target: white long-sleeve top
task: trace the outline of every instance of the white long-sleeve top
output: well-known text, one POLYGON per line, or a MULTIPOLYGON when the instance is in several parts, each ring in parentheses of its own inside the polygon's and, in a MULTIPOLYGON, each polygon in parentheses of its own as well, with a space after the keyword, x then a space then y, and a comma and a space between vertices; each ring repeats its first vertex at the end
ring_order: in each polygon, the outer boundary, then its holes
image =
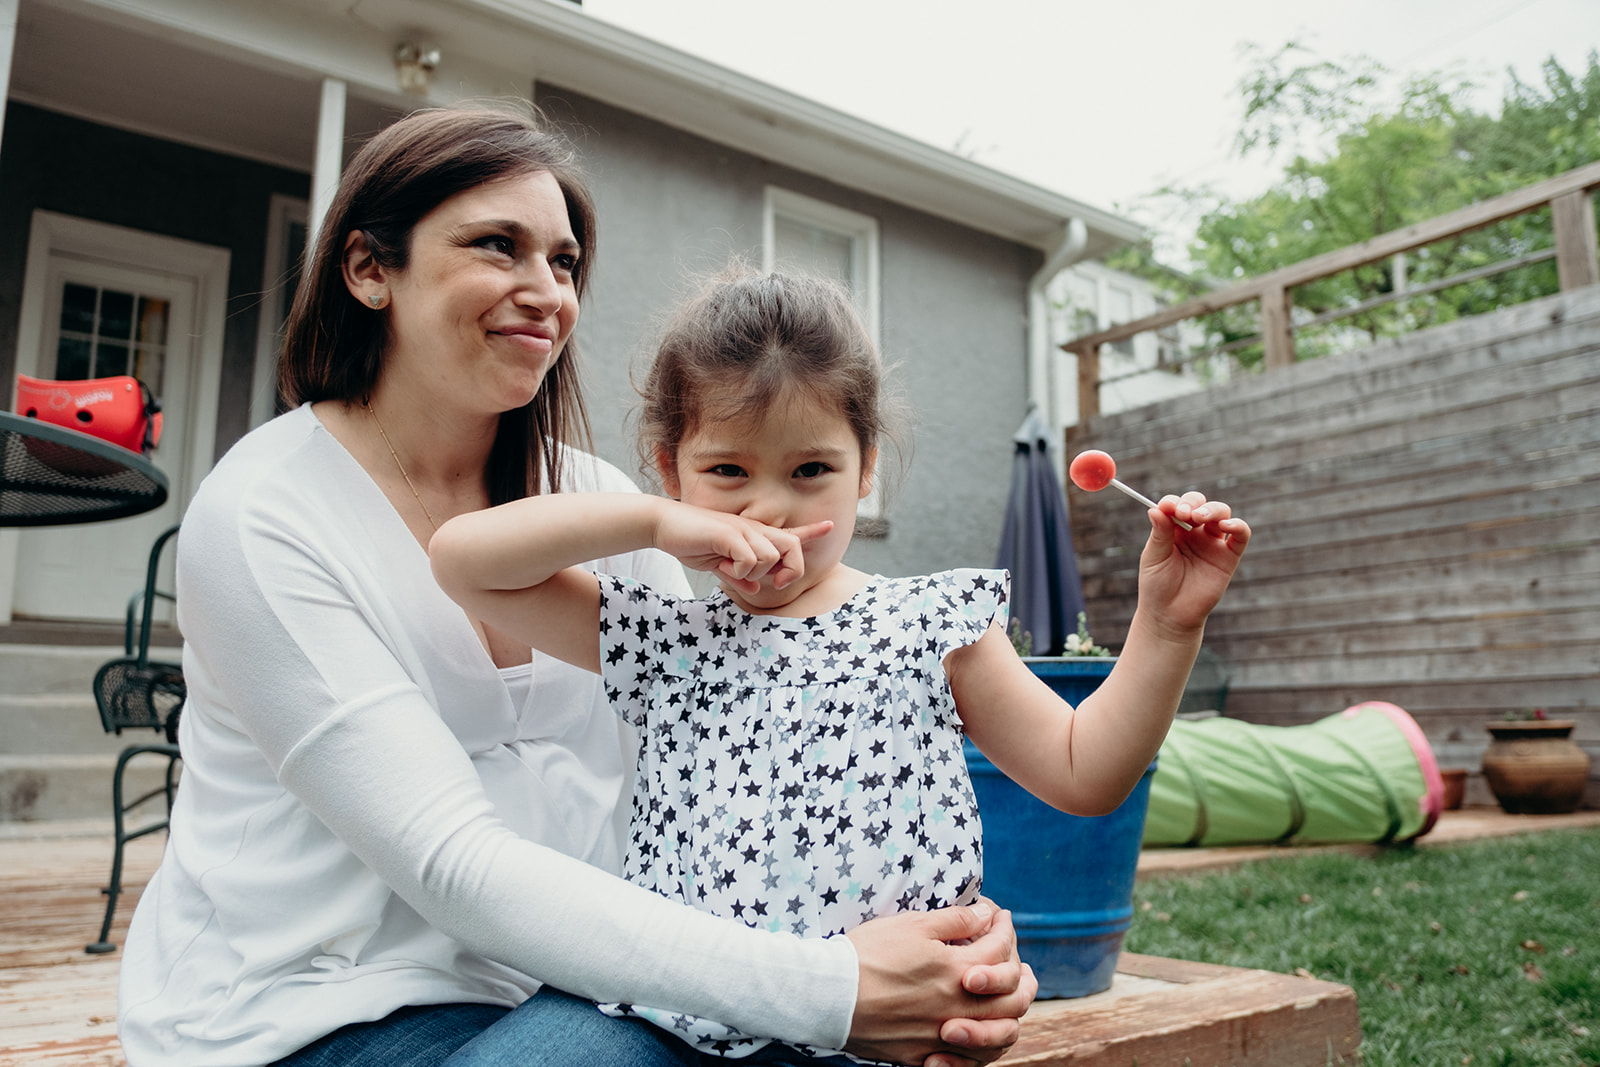
MULTIPOLYGON (((123 952, 118 1029, 131 1067, 159 1064, 258 1065, 271 1062, 348 1023, 379 1019, 403 1005, 455 1002, 518 1004, 545 982, 600 1001, 642 1002, 724 1021, 748 1032, 837 1049, 847 1038, 856 993, 857 957, 846 939, 810 940, 756 931, 667 900, 616 878, 637 740, 605 704, 597 677, 536 654, 521 706, 479 641, 465 614, 433 582, 427 558, 382 492, 305 405, 242 438, 209 475, 187 510, 178 546, 177 596, 188 697, 179 728, 185 767, 162 864, 141 897, 123 952)), ((675 563, 657 552, 600 560, 595 567, 677 591, 686 587, 675 563)), ((573 454, 566 475, 573 490, 630 491, 624 475, 593 457, 573 454)))

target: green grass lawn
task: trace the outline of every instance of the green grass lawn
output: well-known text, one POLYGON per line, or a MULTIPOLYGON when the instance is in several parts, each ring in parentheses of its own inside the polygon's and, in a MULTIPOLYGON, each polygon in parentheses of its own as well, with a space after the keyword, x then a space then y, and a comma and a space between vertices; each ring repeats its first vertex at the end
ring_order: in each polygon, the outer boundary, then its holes
POLYGON ((1600 1067, 1600 829, 1565 830, 1465 844, 1389 849, 1376 856, 1319 852, 1251 863, 1222 873, 1161 877, 1136 884, 1134 920, 1124 948, 1138 953, 1313 976, 1349 985, 1357 992, 1366 1067, 1429 1065, 1600 1067))

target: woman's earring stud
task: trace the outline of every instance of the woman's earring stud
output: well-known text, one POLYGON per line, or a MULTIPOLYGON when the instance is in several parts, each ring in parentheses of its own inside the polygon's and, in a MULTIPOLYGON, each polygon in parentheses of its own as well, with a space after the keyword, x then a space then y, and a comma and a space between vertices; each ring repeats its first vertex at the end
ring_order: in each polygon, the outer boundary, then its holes
POLYGON ((368 295, 368 300, 374 309, 381 308, 383 301, 383 296, 376 294, 368 295))

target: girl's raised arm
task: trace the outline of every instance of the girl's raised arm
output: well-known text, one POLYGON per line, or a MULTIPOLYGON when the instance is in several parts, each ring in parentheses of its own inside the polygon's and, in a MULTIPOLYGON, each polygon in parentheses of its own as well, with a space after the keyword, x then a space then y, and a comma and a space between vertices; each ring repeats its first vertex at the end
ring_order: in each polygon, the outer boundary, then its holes
POLYGON ((572 493, 528 498, 450 519, 437 530, 428 546, 433 573, 441 588, 473 617, 534 648, 586 670, 599 673, 599 586, 594 576, 576 566, 587 561, 654 546, 661 505, 671 502, 639 494, 572 493))
POLYGON ((1165 499, 1151 511, 1152 531, 1140 560, 1139 601, 1121 654, 1109 677, 1075 709, 1069 706, 1026 669, 997 625, 977 642, 954 651, 946 658, 946 672, 968 736, 1001 771, 1044 801, 1074 814, 1097 815, 1112 811, 1129 793, 1164 741, 1200 645, 1206 620, 1226 588, 1251 535, 1248 524, 1233 517, 1227 504, 1194 492, 1165 499))
POLYGON ((442 589, 476 618, 518 640, 583 669, 599 673, 599 587, 594 577, 576 565, 595 559, 650 547, 668 552, 689 568, 711 572, 748 592, 769 575, 779 588, 803 574, 803 542, 828 531, 832 523, 819 523, 793 531, 779 530, 747 519, 662 498, 635 494, 572 493, 532 497, 450 519, 434 535, 428 548, 434 575, 442 589))

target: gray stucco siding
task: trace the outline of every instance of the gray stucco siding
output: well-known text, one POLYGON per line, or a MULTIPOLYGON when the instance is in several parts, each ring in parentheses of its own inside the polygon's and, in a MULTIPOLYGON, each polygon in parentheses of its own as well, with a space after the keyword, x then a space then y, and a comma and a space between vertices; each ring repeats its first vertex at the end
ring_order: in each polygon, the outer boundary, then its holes
MULTIPOLYGON (((629 418, 636 400, 630 378, 646 364, 663 315, 696 288, 693 277, 717 272, 736 254, 760 263, 764 188, 772 184, 874 217, 880 226, 881 344, 914 417, 906 432, 911 460, 902 478, 892 459, 885 470, 893 480, 887 537, 858 539, 848 559, 862 569, 896 575, 993 563, 1009 481, 1011 436, 1026 401, 1025 285, 1041 258, 1031 249, 755 157, 579 95, 546 88, 538 100, 576 139, 595 193, 599 218, 596 276, 583 310, 578 336, 598 452, 633 474, 639 469, 629 418)), ((232 254, 216 449, 219 456, 247 428, 269 195, 307 196, 308 175, 116 129, 13 102, 8 109, 0 174, 0 374, 12 375, 30 214, 40 208, 229 248, 232 254)))
POLYGON ((1026 285, 1042 258, 1035 250, 718 145, 672 127, 556 87, 540 86, 538 103, 576 138, 594 192, 599 218, 596 271, 578 333, 598 451, 633 474, 639 468, 628 418, 635 401, 629 377, 645 365, 662 316, 695 288, 688 275, 714 273, 736 254, 760 264, 764 188, 771 184, 872 216, 880 226, 881 346, 912 412, 909 466, 890 497, 888 536, 857 539, 847 560, 861 569, 898 576, 958 566, 990 566, 994 561, 1009 483, 1013 434, 1026 404, 1026 285))

